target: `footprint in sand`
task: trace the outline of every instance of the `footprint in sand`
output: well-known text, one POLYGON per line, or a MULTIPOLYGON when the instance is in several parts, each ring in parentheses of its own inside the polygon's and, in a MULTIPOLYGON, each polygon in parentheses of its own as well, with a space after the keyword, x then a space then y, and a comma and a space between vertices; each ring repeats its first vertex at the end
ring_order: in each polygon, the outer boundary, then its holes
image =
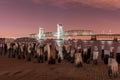
POLYGON ((17 71, 13 73, 13 75, 17 75, 22 73, 24 71, 17 71))
POLYGON ((3 75, 7 76, 11 73, 8 71, 2 71, 4 72, 0 72, 0 76, 4 76, 3 75))

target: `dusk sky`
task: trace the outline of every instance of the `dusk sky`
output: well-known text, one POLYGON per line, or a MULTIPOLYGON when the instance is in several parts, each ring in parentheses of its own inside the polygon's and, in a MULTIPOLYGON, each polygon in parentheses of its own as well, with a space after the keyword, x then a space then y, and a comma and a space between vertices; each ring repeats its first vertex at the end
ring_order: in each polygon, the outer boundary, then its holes
POLYGON ((113 33, 120 33, 120 0, 0 0, 0 37, 14 37, 27 36, 32 33, 38 33, 39 26, 44 28, 46 32, 49 31, 56 31, 56 25, 59 23, 63 24, 63 27, 64 31, 69 30, 82 30, 80 29, 88 30, 92 30, 96 33, 102 33, 103 29, 105 33, 108 33, 110 29, 112 32, 113 33))

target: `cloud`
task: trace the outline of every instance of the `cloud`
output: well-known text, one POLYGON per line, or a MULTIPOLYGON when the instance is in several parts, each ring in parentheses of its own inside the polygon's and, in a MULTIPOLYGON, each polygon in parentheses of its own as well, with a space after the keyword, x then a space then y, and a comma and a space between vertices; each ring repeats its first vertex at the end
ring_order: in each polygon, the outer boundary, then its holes
POLYGON ((46 4, 59 7, 65 7, 63 8, 67 7, 67 8, 69 7, 65 5, 72 4, 73 7, 77 5, 74 4, 78 4, 81 5, 81 4, 93 7, 97 8, 110 9, 120 9, 120 0, 31 0, 35 3, 40 4, 46 4))
POLYGON ((109 9, 119 9, 120 7, 120 0, 80 0, 81 3, 84 4, 94 7, 98 8, 109 9))

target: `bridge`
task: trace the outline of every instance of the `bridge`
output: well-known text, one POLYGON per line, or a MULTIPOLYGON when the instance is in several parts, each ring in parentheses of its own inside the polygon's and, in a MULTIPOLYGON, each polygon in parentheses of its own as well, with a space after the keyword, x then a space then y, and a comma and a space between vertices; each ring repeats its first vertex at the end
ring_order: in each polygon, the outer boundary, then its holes
POLYGON ((88 40, 120 40, 120 34, 112 34, 111 31, 109 33, 105 34, 104 33, 100 34, 93 34, 95 33, 91 30, 72 30, 64 31, 62 27, 62 24, 57 24, 57 32, 44 32, 44 29, 42 28, 39 29, 39 34, 30 34, 30 37, 33 38, 38 38, 39 40, 42 39, 66 39, 64 40, 73 39, 88 40))
MULTIPOLYGON (((68 40, 69 39, 74 39, 87 40, 120 40, 120 34, 93 34, 91 35, 64 35, 64 39, 68 40)), ((51 35, 47 36, 46 35, 46 39, 55 39, 55 37, 51 35)))
POLYGON ((64 36, 68 39, 75 39, 88 40, 120 40, 120 34, 95 34, 91 35, 66 35, 64 36))

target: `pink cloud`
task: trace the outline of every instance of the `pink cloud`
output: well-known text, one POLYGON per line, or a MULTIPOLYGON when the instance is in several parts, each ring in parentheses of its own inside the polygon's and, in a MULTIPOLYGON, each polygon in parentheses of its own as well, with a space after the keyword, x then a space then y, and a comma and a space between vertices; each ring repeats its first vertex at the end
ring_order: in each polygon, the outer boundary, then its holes
POLYGON ((120 0, 79 0, 81 3, 86 4, 90 6, 92 6, 98 8, 111 9, 119 9, 120 7, 120 0))
POLYGON ((34 2, 38 4, 43 4, 48 3, 50 5, 61 7, 65 6, 65 4, 70 3, 74 3, 72 2, 77 3, 78 3, 91 6, 97 8, 111 9, 119 9, 120 7, 120 0, 31 0, 34 2))

